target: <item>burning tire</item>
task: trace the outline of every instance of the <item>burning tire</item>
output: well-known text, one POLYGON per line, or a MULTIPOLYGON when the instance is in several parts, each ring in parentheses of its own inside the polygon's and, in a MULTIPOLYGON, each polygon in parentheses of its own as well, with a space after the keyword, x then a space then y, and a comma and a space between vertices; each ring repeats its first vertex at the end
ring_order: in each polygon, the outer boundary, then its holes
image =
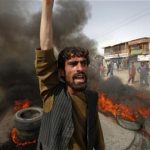
POLYGON ((119 115, 117 115, 116 119, 118 124, 122 127, 129 130, 135 130, 135 131, 140 129, 142 126, 143 122, 142 118, 140 121, 129 121, 124 119, 119 115))
POLYGON ((144 127, 147 133, 150 135, 150 119, 148 118, 146 118, 144 123, 144 127))
POLYGON ((16 128, 17 132, 17 137, 22 140, 27 140, 34 139, 38 137, 39 130, 41 122, 41 120, 43 113, 42 109, 37 107, 31 107, 27 108, 20 110, 17 112, 16 113, 14 117, 14 127, 16 128))
POLYGON ((16 129, 17 137, 18 138, 21 140, 29 140, 36 139, 38 137, 39 131, 40 130, 33 131, 35 130, 31 131, 33 130, 27 131, 25 131, 16 129))
POLYGON ((43 114, 43 112, 41 108, 35 107, 28 107, 30 108, 26 108, 21 110, 17 112, 16 112, 14 120, 15 127, 20 130, 35 130, 35 129, 40 127, 41 119, 41 118, 43 114))

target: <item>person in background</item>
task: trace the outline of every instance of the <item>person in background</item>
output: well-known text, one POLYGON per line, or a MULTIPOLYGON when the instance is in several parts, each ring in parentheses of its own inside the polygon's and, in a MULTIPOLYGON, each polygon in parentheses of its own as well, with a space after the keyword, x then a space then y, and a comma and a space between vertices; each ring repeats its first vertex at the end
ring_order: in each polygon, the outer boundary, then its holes
POLYGON ((149 72, 149 68, 147 64, 148 63, 141 62, 141 66, 138 67, 137 70, 140 75, 140 85, 143 86, 149 86, 148 79, 149 72))
POLYGON ((149 74, 149 66, 148 62, 145 62, 145 68, 146 72, 145 75, 146 73, 145 78, 145 85, 148 86, 149 86, 149 80, 148 82, 149 74))
POLYGON ((134 62, 130 62, 132 63, 129 65, 129 74, 128 83, 129 85, 130 81, 131 81, 133 85, 136 73, 136 68, 134 64, 134 62))
POLYGON ((94 150, 104 150, 105 148, 104 140, 100 122, 97 109, 98 93, 87 89, 87 85, 88 75, 87 77, 88 66, 90 62, 89 58, 89 54, 88 50, 83 48, 77 47, 66 47, 60 52, 57 61, 54 55, 53 33, 52 24, 52 18, 53 0, 42 0, 42 12, 41 16, 40 37, 40 48, 36 50, 36 58, 35 63, 36 73, 38 78, 41 97, 43 101, 43 111, 44 113, 41 122, 41 126, 39 134, 37 145, 37 150, 94 150))
POLYGON ((105 65, 104 67, 103 63, 100 63, 99 69, 100 71, 100 76, 103 80, 104 79, 105 73, 105 65))
POLYGON ((107 66, 107 77, 112 77, 113 75, 113 62, 111 60, 107 66))

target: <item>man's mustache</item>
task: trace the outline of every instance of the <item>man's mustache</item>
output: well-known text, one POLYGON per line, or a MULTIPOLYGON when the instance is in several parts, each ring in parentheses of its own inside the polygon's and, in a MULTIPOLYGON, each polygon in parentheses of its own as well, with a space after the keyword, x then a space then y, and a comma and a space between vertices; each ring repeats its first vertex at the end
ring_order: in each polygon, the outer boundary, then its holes
POLYGON ((87 75, 83 72, 84 73, 80 72, 82 73, 77 73, 73 75, 73 79, 82 78, 83 78, 87 79, 87 75))

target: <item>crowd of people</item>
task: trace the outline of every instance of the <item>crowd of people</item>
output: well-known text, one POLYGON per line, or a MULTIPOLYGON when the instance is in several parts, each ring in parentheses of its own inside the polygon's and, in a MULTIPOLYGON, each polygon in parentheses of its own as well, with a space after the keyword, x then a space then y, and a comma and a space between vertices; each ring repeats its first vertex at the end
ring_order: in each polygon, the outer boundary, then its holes
POLYGON ((140 64, 142 65, 138 67, 137 70, 140 75, 140 85, 143 86, 149 86, 148 80, 149 72, 149 68, 148 63, 141 62, 143 63, 140 64))
MULTIPOLYGON (((123 69, 128 69, 128 78, 127 83, 130 84, 134 84, 136 82, 135 79, 136 75, 140 76, 139 77, 138 82, 139 80, 139 84, 141 87, 145 86, 149 86, 149 79, 148 81, 149 75, 149 70, 150 72, 149 66, 149 62, 138 62, 138 64, 137 66, 137 62, 131 61, 130 63, 129 61, 128 67, 123 69)), ((116 67, 115 68, 115 64, 114 62, 110 60, 106 65, 106 66, 102 64, 100 64, 100 76, 103 78, 107 77, 106 78, 106 79, 110 77, 114 76, 114 70, 118 70, 120 68, 116 67)))
POLYGON ((139 82, 141 87, 145 86, 149 86, 149 80, 148 82, 149 72, 149 67, 148 62, 140 62, 140 66, 136 67, 134 63, 135 62, 131 62, 129 65, 128 69, 129 75, 128 82, 130 85, 130 81, 133 85, 135 83, 135 79, 136 71, 139 75, 139 82))

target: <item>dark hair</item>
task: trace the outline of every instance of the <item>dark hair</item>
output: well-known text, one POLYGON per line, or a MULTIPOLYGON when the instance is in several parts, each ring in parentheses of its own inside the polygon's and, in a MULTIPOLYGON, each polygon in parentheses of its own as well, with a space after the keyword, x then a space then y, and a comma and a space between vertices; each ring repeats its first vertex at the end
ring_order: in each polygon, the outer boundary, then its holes
POLYGON ((87 62, 87 65, 89 65, 90 61, 89 57, 89 53, 87 49, 82 48, 78 47, 68 47, 64 48, 59 54, 58 57, 58 68, 60 69, 64 69, 65 65, 65 61, 70 59, 71 58, 76 56, 81 57, 82 57, 86 58, 87 62))

